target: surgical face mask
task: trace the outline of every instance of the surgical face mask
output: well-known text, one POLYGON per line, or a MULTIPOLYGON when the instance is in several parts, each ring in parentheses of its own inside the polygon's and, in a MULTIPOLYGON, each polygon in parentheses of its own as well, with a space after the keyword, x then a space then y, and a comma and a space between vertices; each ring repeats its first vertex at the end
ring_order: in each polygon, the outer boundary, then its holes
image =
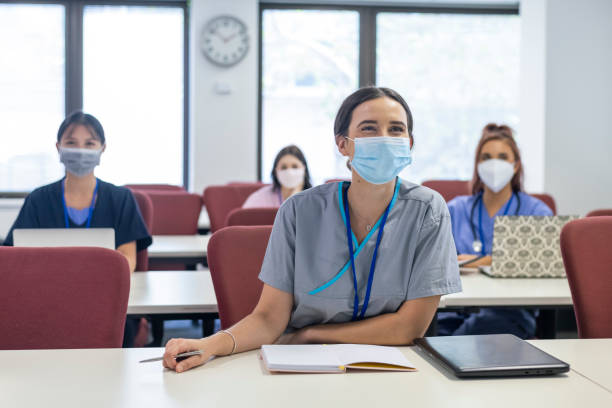
POLYGON ((503 189, 510 181, 514 175, 514 164, 510 163, 507 161, 499 159, 488 159, 478 164, 477 169, 478 175, 486 186, 495 193, 497 193, 503 189))
POLYGON ((352 168, 363 178, 368 182, 374 184, 383 184, 391 181, 407 166, 412 162, 410 143, 410 138, 406 137, 398 137, 381 136, 377 137, 365 137, 353 139, 347 138, 355 143, 355 149, 353 158, 350 163, 352 168))
POLYGON ((290 168, 276 171, 276 175, 279 182, 283 187, 291 189, 298 187, 304 181, 305 167, 299 168, 290 168))
POLYGON ((94 168, 100 163, 100 157, 103 149, 98 150, 88 149, 59 147, 60 161, 64 164, 67 171, 78 177, 82 177, 93 172, 94 168))

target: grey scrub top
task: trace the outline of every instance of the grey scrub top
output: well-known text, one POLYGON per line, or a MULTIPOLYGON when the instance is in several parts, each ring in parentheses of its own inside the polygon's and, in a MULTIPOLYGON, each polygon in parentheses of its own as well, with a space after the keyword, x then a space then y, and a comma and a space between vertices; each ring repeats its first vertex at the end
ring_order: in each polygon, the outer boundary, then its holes
MULTIPOLYGON (((350 322, 353 314, 354 289, 346 229, 342 208, 342 183, 329 183, 306 190, 287 199, 280 208, 275 220, 259 278, 264 283, 294 295, 294 303, 288 327, 289 331, 316 324, 350 322)), ((397 197, 389 213, 378 252, 370 298, 365 317, 396 312, 405 300, 447 294, 462 291, 448 208, 443 198, 432 189, 398 179, 397 197)), ((377 224, 363 242, 360 252, 354 256, 359 291, 360 311, 363 305, 372 258, 378 232, 377 224)))

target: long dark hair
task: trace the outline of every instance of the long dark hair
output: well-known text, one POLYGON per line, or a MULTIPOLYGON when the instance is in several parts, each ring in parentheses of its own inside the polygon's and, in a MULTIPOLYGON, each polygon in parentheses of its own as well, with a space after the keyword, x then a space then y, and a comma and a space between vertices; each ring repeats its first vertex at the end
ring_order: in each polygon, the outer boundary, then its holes
POLYGON ((305 157, 303 153, 297 146, 293 145, 289 145, 280 150, 276 156, 274 162, 271 173, 271 175, 273 182, 273 190, 276 191, 280 190, 281 186, 276 175, 276 168, 281 158, 287 155, 291 155, 295 157, 304 165, 305 169, 304 175, 303 190, 308 189, 312 187, 308 166, 305 157))
POLYGON ((367 101, 379 98, 386 97, 393 99, 403 107, 407 116, 407 125, 411 146, 414 142, 413 133, 413 118, 409 106, 400 94, 389 88, 382 87, 368 86, 359 89, 347 97, 341 105, 337 113, 334 124, 334 134, 337 142, 339 137, 347 137, 353 111, 358 106, 367 101))
POLYGON ((475 157, 473 177, 471 183, 472 194, 475 195, 481 192, 484 188, 484 184, 480 178, 477 169, 481 152, 484 145, 488 142, 494 140, 500 140, 506 143, 511 149, 514 155, 515 162, 518 166, 518 169, 510 181, 513 192, 517 192, 522 191, 523 177, 523 167, 519 148, 514 138, 512 129, 506 125, 498 125, 494 123, 489 123, 482 129, 482 135, 477 147, 475 157))
POLYGON ((93 115, 85 113, 80 110, 77 110, 68 115, 60 125, 57 135, 57 142, 59 143, 65 132, 73 125, 82 125, 86 127, 94 137, 98 138, 103 146, 105 143, 105 137, 103 128, 100 122, 93 115))

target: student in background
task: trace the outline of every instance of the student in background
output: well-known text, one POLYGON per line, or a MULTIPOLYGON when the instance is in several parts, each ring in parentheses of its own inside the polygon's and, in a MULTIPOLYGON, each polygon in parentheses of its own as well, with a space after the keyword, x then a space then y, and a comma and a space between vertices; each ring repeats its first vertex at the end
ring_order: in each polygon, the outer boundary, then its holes
MULTIPOLYGON (((113 228, 115 232, 115 248, 126 257, 131 272, 135 270, 137 252, 146 248, 152 243, 152 239, 145 225, 136 202, 129 190, 97 179, 94 174, 94 168, 100 163, 100 158, 106 147, 104 131, 99 121, 92 115, 77 111, 65 118, 58 131, 56 147, 59 153, 59 158, 66 168, 65 177, 58 181, 36 189, 27 196, 18 216, 3 245, 13 246, 13 230, 17 228, 113 228)), ((126 321, 125 345, 132 343, 137 321, 126 321)))
MULTIPOLYGON (((520 152, 509 126, 490 123, 485 126, 476 150, 473 178, 471 183, 473 195, 457 197, 449 202, 448 206, 452 221, 452 229, 459 261, 480 258, 465 266, 491 265, 494 218, 501 215, 526 215, 549 216, 553 213, 543 202, 523 192, 523 169, 520 152)), ((534 337, 536 325, 536 311, 524 309, 498 309, 482 308, 479 313, 467 314, 449 312, 439 313, 438 326, 440 334, 453 335, 511 333, 523 338, 534 337)))
POLYGON ((253 312, 231 328, 201 340, 171 339, 166 346, 163 365, 179 372, 204 363, 213 355, 221 356, 258 348, 263 344, 348 343, 391 345, 406 345, 424 334, 434 315, 441 295, 460 291, 461 287, 447 204, 439 194, 425 187, 401 180, 396 176, 412 161, 413 121, 409 107, 400 95, 388 88, 367 87, 358 90, 346 98, 339 109, 333 128, 338 151, 350 159, 352 174, 351 182, 327 183, 293 195, 280 208, 276 217, 259 277, 264 283, 260 299, 253 312), (174 357, 180 352, 204 349, 204 354, 177 363, 174 357))
POLYGON ((271 174, 273 184, 270 186, 265 186, 250 195, 243 205, 243 208, 264 207, 279 207, 289 197, 298 192, 308 189, 312 187, 307 163, 303 153, 296 145, 291 145, 281 149, 275 158, 271 174))

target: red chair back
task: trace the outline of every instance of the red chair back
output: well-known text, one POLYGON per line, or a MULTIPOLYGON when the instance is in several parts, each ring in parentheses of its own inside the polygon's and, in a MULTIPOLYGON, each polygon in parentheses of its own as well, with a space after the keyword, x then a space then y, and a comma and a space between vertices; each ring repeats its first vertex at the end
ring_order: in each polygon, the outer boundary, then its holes
POLYGON ((427 180, 422 183, 423 186, 430 188, 438 192, 445 200, 447 202, 451 201, 454 198, 461 195, 471 195, 471 192, 469 188, 469 181, 463 180, 427 180))
POLYGON ((545 193, 537 194, 532 194, 530 193, 528 194, 544 202, 552 211, 553 215, 557 214, 556 208, 556 204, 554 198, 550 195, 545 193))
POLYGON ((271 226, 234 226, 225 228, 212 235, 208 245, 208 261, 218 305, 221 328, 228 328, 252 312, 258 301, 264 284, 258 278, 272 228, 271 226))
POLYGON ((202 206, 202 200, 200 195, 183 192, 171 191, 149 191, 145 192, 151 200, 153 207, 153 214, 152 235, 190 235, 197 234, 198 230, 198 221, 202 206))
MULTIPOLYGON (((151 200, 147 194, 142 191, 136 190, 132 190, 132 193, 138 205, 142 217, 149 232, 153 230, 152 226, 153 224, 153 205, 151 200)), ((148 271, 148 252, 146 248, 137 253, 136 271, 148 271)))
POLYGON ((164 191, 178 191, 187 192, 183 186, 179 186, 166 184, 127 184, 124 186, 133 190, 141 190, 164 191))
POLYGON ((128 263, 125 257, 116 251, 100 248, 26 248, 0 247, 0 274, 2 281, 0 290, 0 349, 114 348, 122 347, 130 284, 130 275, 128 263))
POLYGON ((279 208, 239 208, 232 210, 228 216, 225 224, 228 226, 243 226, 266 225, 273 225, 278 209, 279 208))
POLYGON ((233 185, 210 186, 205 189, 203 194, 204 204, 209 215, 211 232, 217 231, 224 227, 228 214, 234 209, 241 208, 244 203, 249 196, 256 191, 263 187, 258 184, 237 184, 233 185))
POLYGON ((561 234, 561 250, 574 305, 579 337, 584 338, 612 338, 612 296, 612 252, 610 248, 612 241, 612 217, 590 217, 569 222, 564 227, 561 234))
POLYGON ((600 209, 598 210, 594 210, 590 212, 585 216, 587 217, 591 217, 608 216, 612 216, 612 209, 600 209))

